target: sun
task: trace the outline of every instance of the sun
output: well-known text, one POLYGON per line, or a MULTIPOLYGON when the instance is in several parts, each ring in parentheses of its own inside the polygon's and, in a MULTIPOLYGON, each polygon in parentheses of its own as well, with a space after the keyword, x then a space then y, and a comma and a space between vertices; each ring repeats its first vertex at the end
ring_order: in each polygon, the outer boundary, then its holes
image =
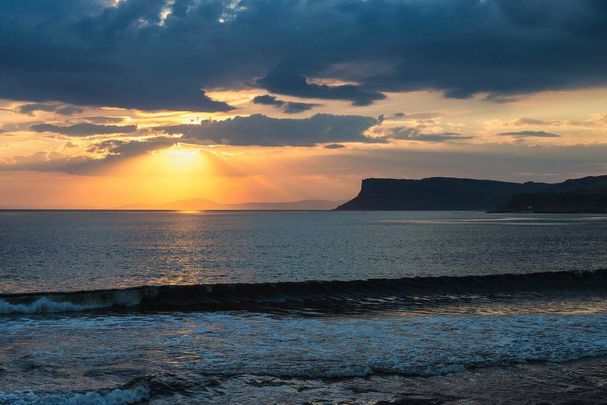
POLYGON ((202 159, 200 150, 183 147, 180 143, 170 148, 163 150, 157 152, 157 157, 161 160, 164 165, 168 166, 185 168, 199 165, 202 159))

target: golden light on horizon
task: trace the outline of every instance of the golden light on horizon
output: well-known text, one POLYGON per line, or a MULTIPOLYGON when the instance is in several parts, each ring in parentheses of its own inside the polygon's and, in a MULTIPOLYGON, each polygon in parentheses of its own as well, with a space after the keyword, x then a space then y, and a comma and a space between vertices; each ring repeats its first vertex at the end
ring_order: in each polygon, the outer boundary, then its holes
MULTIPOLYGON (((2 191, 0 207, 113 208, 131 205, 154 208, 173 201, 203 199, 227 204, 254 201, 290 201, 310 199, 345 200, 357 192, 361 178, 374 176, 419 178, 434 175, 474 176, 476 156, 480 167, 487 155, 505 156, 506 162, 487 175, 498 179, 557 181, 567 177, 561 172, 576 169, 576 176, 598 174, 606 168, 599 152, 606 128, 607 87, 594 89, 544 92, 526 96, 505 104, 492 104, 477 98, 458 100, 446 99, 434 92, 391 93, 385 101, 351 112, 339 101, 323 101, 321 106, 297 115, 286 115, 274 106, 254 104, 252 98, 260 94, 259 90, 224 92, 222 96, 232 103, 239 100, 239 109, 215 113, 184 111, 146 111, 99 107, 83 107, 84 111, 67 118, 47 111, 36 111, 30 115, 17 112, 24 102, 0 102, 0 158, 2 191), (366 136, 383 136, 389 128, 417 128, 423 133, 464 135, 471 137, 460 142, 425 142, 412 139, 394 139, 387 142, 350 143, 342 141, 337 148, 327 148, 322 143, 312 147, 239 145, 189 144, 156 128, 171 125, 197 125, 205 119, 218 120, 260 112, 275 119, 302 120, 318 113, 341 115, 345 113, 372 117, 385 113, 384 122, 366 132, 366 136), (31 127, 46 121, 60 128, 69 129, 75 125, 138 126, 138 133, 79 136, 36 131, 31 127), (133 154, 127 147, 120 157, 90 152, 93 146, 113 141, 117 144, 142 142, 151 146, 133 154), (442 158, 423 164, 416 163, 416 155, 425 154, 442 158), (563 160, 563 168, 555 168, 552 162, 563 160), (539 136, 517 137, 525 132, 539 136), (579 167, 573 168, 570 162, 577 160, 579 167), (525 161, 526 167, 519 169, 520 161, 525 161), (555 156, 550 160, 541 156, 555 156)), ((296 100, 279 95, 281 101, 296 100)))
POLYGON ((185 168, 199 165, 202 162, 203 158, 199 150, 195 149, 185 148, 180 144, 174 146, 167 149, 161 150, 154 153, 160 160, 160 164, 168 166, 185 168))

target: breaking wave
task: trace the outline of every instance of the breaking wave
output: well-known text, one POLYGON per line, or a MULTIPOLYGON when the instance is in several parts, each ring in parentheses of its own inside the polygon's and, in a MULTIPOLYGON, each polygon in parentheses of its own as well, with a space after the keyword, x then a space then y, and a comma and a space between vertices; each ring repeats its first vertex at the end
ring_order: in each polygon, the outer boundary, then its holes
POLYGON ((59 293, 37 293, 0 295, 0 314, 25 313, 46 313, 75 312, 117 307, 135 307, 140 304, 141 299, 139 289, 115 289, 117 290, 90 291, 59 293))
POLYGON ((13 294, 0 294, 0 314, 69 312, 119 308, 128 308, 140 310, 250 310, 308 308, 333 309, 401 302, 450 298, 504 294, 534 293, 540 295, 557 292, 561 294, 585 292, 607 293, 607 270, 573 271, 450 277, 446 276, 344 281, 320 281, 261 283, 147 286, 120 289, 65 292, 52 292, 13 294))
POLYGON ((75 405, 122 405, 140 403, 150 398, 150 389, 146 381, 135 381, 128 383, 124 386, 112 389, 93 390, 82 392, 53 392, 43 393, 31 391, 5 392, 0 391, 0 403, 4 404, 23 405, 51 405, 58 404, 75 405))

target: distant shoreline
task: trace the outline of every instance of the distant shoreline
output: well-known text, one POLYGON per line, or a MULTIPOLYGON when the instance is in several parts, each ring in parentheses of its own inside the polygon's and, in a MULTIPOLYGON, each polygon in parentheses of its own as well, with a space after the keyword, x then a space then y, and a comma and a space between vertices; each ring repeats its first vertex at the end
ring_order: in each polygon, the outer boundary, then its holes
POLYGON ((594 214, 607 213, 607 176, 591 176, 577 179, 570 179, 560 183, 543 183, 531 182, 519 183, 490 180, 442 177, 431 177, 418 180, 410 179, 370 178, 362 180, 360 192, 355 198, 337 207, 336 210, 427 211, 483 211, 493 213, 586 213, 594 214))
POLYGON ((192 209, 191 210, 185 209, 181 210, 177 209, 112 209, 80 208, 60 208, 56 209, 52 208, 0 208, 0 212, 167 212, 184 213, 207 212, 332 212, 332 209, 232 209, 206 209, 202 210, 192 209))

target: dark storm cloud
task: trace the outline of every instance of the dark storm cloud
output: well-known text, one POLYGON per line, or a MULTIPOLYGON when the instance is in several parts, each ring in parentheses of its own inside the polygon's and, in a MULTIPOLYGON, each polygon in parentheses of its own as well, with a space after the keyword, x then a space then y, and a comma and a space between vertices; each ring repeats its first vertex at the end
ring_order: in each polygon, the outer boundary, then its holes
POLYGON ((548 132, 542 131, 536 131, 524 130, 522 131, 503 132, 498 135, 506 136, 510 136, 518 138, 536 137, 547 138, 556 138, 561 136, 555 133, 548 132))
POLYGON ((306 98, 334 99, 339 100, 350 100, 354 106, 366 106, 377 100, 385 99, 385 95, 376 91, 366 91, 362 86, 348 84, 331 86, 324 84, 319 84, 311 82, 304 76, 291 71, 280 69, 275 69, 255 83, 272 92, 306 98))
POLYGON ((311 103, 295 102, 286 102, 284 106, 283 111, 288 114, 293 114, 303 112, 313 108, 313 107, 318 106, 320 105, 318 104, 311 103))
POLYGON ((347 0, 248 0, 244 1, 196 0, 126 0, 113 7, 108 0, 31 0, 27 1, 3 1, 0 16, 0 98, 41 102, 52 100, 79 105, 105 105, 129 108, 210 111, 225 111, 231 106, 208 98, 203 89, 243 87, 247 84, 260 86, 274 93, 310 98, 345 100, 361 106, 383 99, 385 92, 427 89, 443 91, 446 96, 464 98, 480 92, 488 93, 487 99, 502 102, 511 100, 513 95, 543 90, 607 85, 607 2, 596 0, 449 0, 385 0, 369 1, 347 0), (313 79, 334 79, 321 82, 313 79))
POLYGON ((265 95, 260 95, 262 96, 257 96, 251 101, 255 104, 270 105, 282 109, 285 113, 292 114, 303 112, 311 109, 314 107, 319 106, 319 104, 310 103, 294 102, 289 102, 277 99, 275 96, 265 95))
POLYGON ((55 111, 56 113, 61 115, 68 116, 75 114, 78 114, 84 111, 83 109, 75 106, 64 106, 57 108, 55 111))
POLYGON ((16 111, 22 114, 31 115, 37 111, 52 112, 56 113, 60 115, 68 116, 80 113, 84 111, 83 109, 75 106, 65 105, 50 103, 32 103, 30 104, 25 104, 17 107, 16 111))
POLYGON ((251 101, 255 104, 269 105, 277 107, 281 107, 284 105, 284 101, 280 100, 278 100, 275 96, 265 95, 259 95, 261 96, 257 96, 251 101))
POLYGON ((87 136, 107 134, 129 133, 133 133, 137 131, 137 125, 127 125, 123 126, 115 125, 103 125, 87 123, 80 123, 66 126, 61 126, 50 124, 37 124, 30 126, 30 129, 36 132, 50 132, 70 136, 87 136))
POLYGON ((245 146, 253 145, 260 146, 313 146, 319 143, 336 142, 383 142, 384 140, 368 137, 364 134, 366 130, 378 123, 374 118, 360 116, 346 116, 322 114, 317 114, 309 118, 301 119, 282 119, 269 117, 258 114, 248 116, 240 116, 222 121, 206 120, 196 125, 177 125, 160 127, 155 129, 170 134, 183 134, 182 141, 209 144, 219 144, 245 146))

